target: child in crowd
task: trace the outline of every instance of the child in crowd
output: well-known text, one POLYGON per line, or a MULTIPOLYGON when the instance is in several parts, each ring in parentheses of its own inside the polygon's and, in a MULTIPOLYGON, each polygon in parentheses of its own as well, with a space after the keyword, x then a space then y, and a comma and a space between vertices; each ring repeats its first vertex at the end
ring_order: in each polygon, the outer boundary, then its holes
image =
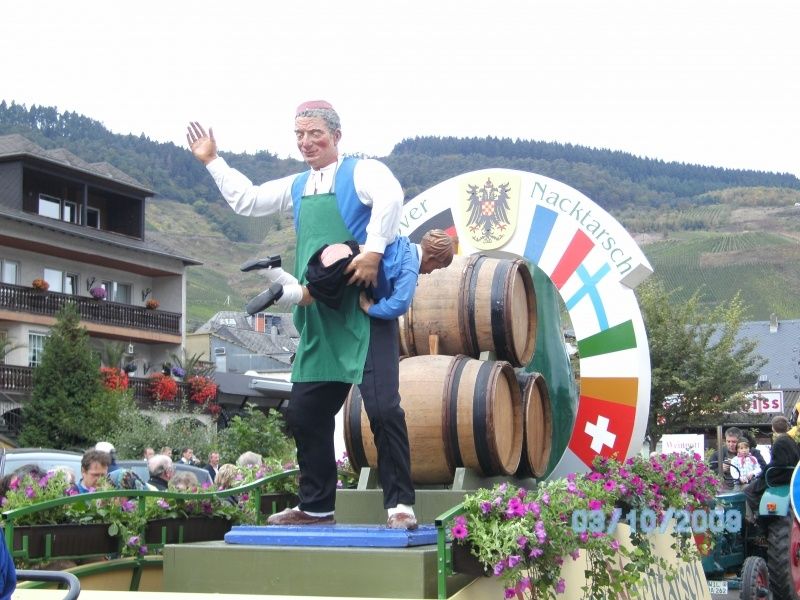
POLYGON ((762 470, 756 458, 750 452, 750 444, 745 440, 740 440, 737 444, 737 455, 731 459, 731 466, 737 470, 733 474, 739 473, 739 482, 743 484, 749 483, 752 479, 760 474, 762 470))

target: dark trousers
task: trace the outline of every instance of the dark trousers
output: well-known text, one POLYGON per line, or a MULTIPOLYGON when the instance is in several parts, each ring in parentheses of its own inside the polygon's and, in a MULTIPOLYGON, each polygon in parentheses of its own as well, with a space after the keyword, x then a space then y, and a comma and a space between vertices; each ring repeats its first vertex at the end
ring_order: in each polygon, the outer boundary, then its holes
MULTIPOLYGON (((399 503, 413 505, 415 498, 410 471, 410 451, 404 412, 400 405, 399 386, 398 324, 396 320, 383 320, 370 318, 370 341, 362 382, 359 387, 377 447, 379 476, 384 496, 384 508, 391 508, 399 503)), ((336 459, 334 445, 335 415, 340 411, 350 389, 350 384, 338 382, 296 382, 293 386, 287 414, 287 421, 296 442, 300 473, 300 509, 312 512, 334 511, 337 477, 336 459)))

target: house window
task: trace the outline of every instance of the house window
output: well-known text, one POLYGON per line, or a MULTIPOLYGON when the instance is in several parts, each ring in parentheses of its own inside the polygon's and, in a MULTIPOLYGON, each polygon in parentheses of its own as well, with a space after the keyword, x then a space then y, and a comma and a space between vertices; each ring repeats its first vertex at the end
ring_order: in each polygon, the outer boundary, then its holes
POLYGON ((79 212, 76 203, 71 201, 63 201, 59 198, 40 193, 39 198, 38 214, 47 217, 73 223, 80 223, 79 212))
POLYGON ((18 284, 19 265, 17 262, 0 259, 0 282, 8 284, 18 284))
POLYGON ((44 268, 44 279, 48 282, 50 291, 76 295, 78 288, 78 275, 73 273, 69 273, 54 269, 44 268))
POLYGON ((100 213, 99 209, 87 207, 86 212, 86 225, 93 228, 100 229, 100 213))
POLYGON ((40 366, 45 342, 48 336, 46 334, 29 332, 28 349, 28 355, 29 367, 35 367, 40 366))
POLYGON ((131 284, 125 284, 113 281, 102 281, 102 287, 106 290, 107 296, 107 300, 120 303, 131 304, 131 284))

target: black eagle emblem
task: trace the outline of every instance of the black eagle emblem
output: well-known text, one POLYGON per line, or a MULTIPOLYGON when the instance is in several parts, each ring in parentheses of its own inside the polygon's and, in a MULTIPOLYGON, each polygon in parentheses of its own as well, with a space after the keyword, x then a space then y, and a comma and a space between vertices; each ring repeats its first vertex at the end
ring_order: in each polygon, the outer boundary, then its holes
POLYGON ((482 187, 471 184, 467 186, 469 219, 467 223, 467 227, 475 241, 488 243, 500 240, 503 232, 510 223, 508 213, 510 209, 509 197, 511 184, 505 183, 495 187, 490 177, 482 187))

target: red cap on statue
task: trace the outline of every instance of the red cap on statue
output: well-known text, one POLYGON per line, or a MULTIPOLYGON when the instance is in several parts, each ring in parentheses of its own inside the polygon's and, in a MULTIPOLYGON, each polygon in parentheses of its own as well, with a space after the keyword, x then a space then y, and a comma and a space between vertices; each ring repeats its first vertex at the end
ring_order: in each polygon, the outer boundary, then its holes
POLYGON ((328 109, 333 110, 333 106, 326 101, 322 100, 312 100, 301 103, 298 107, 297 106, 296 115, 298 115, 305 111, 309 110, 318 109, 328 109))

